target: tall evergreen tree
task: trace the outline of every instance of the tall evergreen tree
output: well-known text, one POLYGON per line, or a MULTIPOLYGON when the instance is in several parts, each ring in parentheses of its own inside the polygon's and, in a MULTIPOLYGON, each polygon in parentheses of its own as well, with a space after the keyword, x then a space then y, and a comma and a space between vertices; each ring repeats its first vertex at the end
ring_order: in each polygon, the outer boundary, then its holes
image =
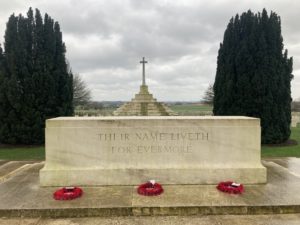
POLYGON ((65 55, 65 47, 62 39, 62 35, 59 29, 60 35, 58 39, 56 34, 58 23, 54 26, 54 21, 46 14, 43 21, 40 11, 36 9, 35 16, 31 7, 27 13, 27 17, 11 15, 8 21, 5 35, 4 52, 0 54, 0 121, 1 125, 0 130, 0 143, 11 143, 34 144, 44 142, 44 132, 45 120, 52 117, 73 115, 73 107, 61 107, 64 106, 72 106, 72 75, 67 69, 65 55))
POLYGON ((250 11, 231 19, 224 34, 224 38, 219 50, 217 65, 217 69, 214 86, 214 107, 213 111, 215 115, 243 115, 261 118, 262 136, 262 143, 278 143, 286 141, 290 135, 291 111, 291 97, 290 82, 293 77, 292 72, 292 58, 288 58, 286 49, 283 53, 283 40, 281 34, 281 24, 280 17, 272 11, 269 17, 265 8, 262 13, 254 14, 250 11))
POLYGON ((59 24, 55 21, 54 28, 54 34, 56 42, 56 50, 54 58, 54 73, 58 80, 58 88, 57 86, 58 100, 59 104, 58 105, 57 111, 61 113, 66 112, 70 115, 73 111, 73 77, 72 73, 68 71, 68 67, 66 62, 65 55, 66 50, 65 45, 62 41, 62 33, 61 33, 59 24))

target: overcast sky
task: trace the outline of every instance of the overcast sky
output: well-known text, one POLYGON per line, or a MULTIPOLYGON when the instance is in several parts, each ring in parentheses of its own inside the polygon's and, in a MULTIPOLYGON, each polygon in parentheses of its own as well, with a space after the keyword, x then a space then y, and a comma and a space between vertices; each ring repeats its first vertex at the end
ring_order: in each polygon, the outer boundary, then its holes
POLYGON ((269 11, 274 11, 281 16, 282 24, 282 32, 285 48, 289 49, 289 56, 293 56, 294 60, 292 90, 293 99, 300 98, 300 29, 298 21, 300 20, 300 0, 221 0, 217 1, 185 0, 180 1, 172 0, 0 0, 0 33, 2 42, 8 17, 12 14, 26 13, 29 7, 38 8, 42 14, 47 13, 55 20, 60 23, 63 34, 63 39, 67 48, 67 58, 70 63, 74 73, 79 73, 92 92, 93 100, 129 100, 138 92, 142 77, 142 68, 139 62, 144 55, 148 63, 146 67, 146 81, 152 94, 160 101, 195 101, 200 100, 209 84, 213 84, 216 71, 216 62, 219 45, 223 39, 223 35, 230 18, 236 14, 240 14, 250 9, 254 12, 261 11, 264 7, 269 11))

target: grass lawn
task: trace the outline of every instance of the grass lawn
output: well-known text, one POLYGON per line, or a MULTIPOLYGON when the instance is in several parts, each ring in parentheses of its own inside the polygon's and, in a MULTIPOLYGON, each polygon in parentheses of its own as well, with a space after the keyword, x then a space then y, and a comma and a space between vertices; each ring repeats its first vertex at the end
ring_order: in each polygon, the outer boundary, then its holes
POLYGON ((276 147, 262 146, 262 157, 300 157, 300 126, 292 128, 292 130, 291 137, 289 138, 296 140, 298 143, 298 145, 281 147, 276 147))
POLYGON ((45 150, 44 146, 39 146, 41 147, 18 147, 14 148, 10 147, 9 148, 1 147, 0 150, 0 159, 3 160, 44 160, 45 158, 45 150))

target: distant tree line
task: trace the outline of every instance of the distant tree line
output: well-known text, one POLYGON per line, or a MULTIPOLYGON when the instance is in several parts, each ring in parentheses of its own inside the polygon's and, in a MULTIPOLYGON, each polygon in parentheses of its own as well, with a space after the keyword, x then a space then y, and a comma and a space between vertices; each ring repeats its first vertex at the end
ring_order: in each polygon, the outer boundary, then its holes
POLYGON ((46 13, 43 19, 40 12, 37 8, 35 12, 30 8, 26 17, 20 14, 19 16, 11 15, 8 20, 5 35, 4 50, 0 47, 0 143, 34 144, 44 143, 44 134, 45 120, 49 118, 60 116, 69 116, 73 114, 73 75, 69 70, 66 61, 65 55, 66 49, 62 39, 62 34, 60 28, 59 23, 55 21, 46 13))
POLYGON ((291 81, 293 77, 292 72, 292 58, 289 58, 287 50, 283 51, 283 39, 281 35, 281 24, 280 17, 272 11, 269 16, 264 8, 263 13, 253 14, 250 10, 231 19, 224 34, 223 42, 220 46, 218 55, 216 76, 214 86, 214 107, 213 111, 215 115, 242 115, 261 118, 262 132, 262 143, 278 143, 286 141, 289 137, 291 132, 290 128, 291 120, 291 81))

